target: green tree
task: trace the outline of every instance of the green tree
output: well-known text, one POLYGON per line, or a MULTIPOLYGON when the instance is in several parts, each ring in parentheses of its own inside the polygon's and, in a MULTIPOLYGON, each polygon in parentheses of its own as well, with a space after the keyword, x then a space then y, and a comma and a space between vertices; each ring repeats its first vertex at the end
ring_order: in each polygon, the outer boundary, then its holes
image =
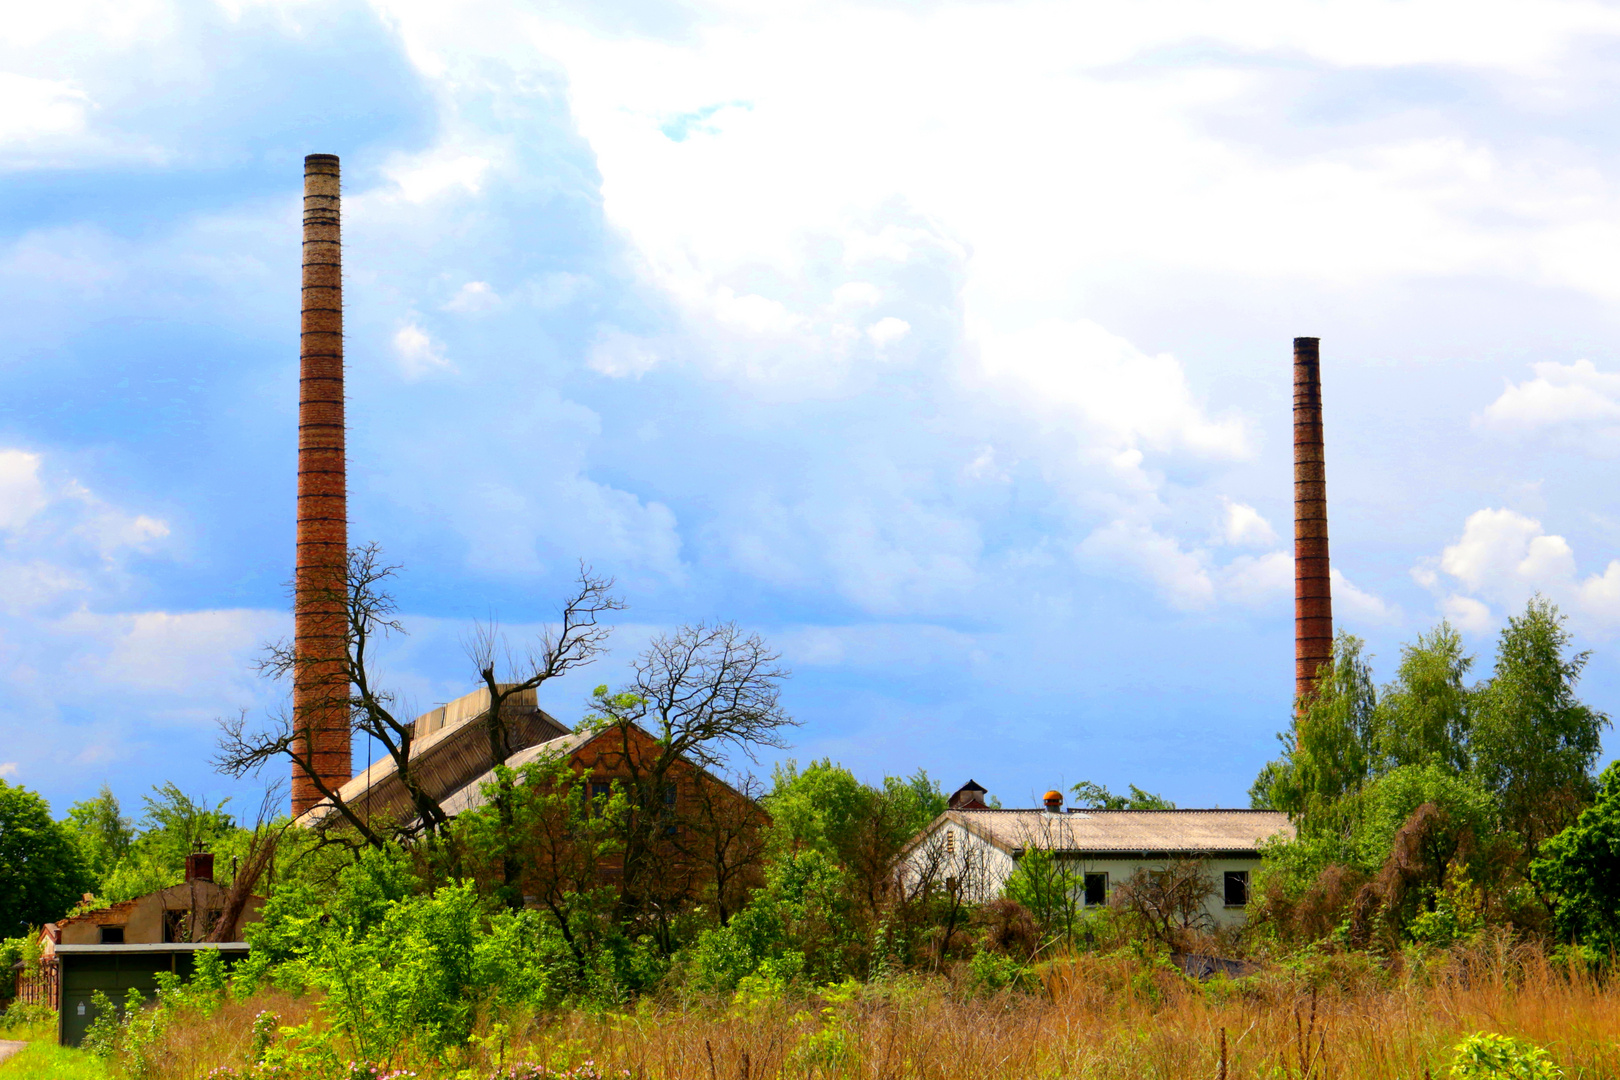
POLYGON ((708 990, 732 990, 742 978, 760 973, 782 981, 803 974, 815 983, 828 983, 850 975, 866 975, 870 948, 853 900, 854 889, 847 873, 818 849, 787 850, 768 867, 765 884, 725 926, 702 932, 691 951, 696 984, 708 990))
POLYGON ((1175 803, 1158 794, 1150 793, 1133 784, 1128 785, 1129 793, 1124 795, 1115 795, 1105 786, 1082 780, 1071 788, 1076 806, 1083 808, 1107 810, 1176 810, 1175 803))
POLYGON ((153 787, 152 794, 142 798, 145 808, 137 833, 124 854, 101 883, 99 891, 102 898, 118 902, 181 882, 187 855, 195 851, 212 851, 232 837, 238 829, 232 816, 224 811, 228 798, 210 806, 206 799, 193 799, 172 782, 153 787))
POLYGON ((699 623, 656 636, 632 664, 632 679, 616 693, 599 686, 591 699, 595 711, 580 724, 581 730, 596 730, 600 767, 617 777, 628 809, 619 821, 622 873, 618 903, 620 919, 649 918, 661 940, 667 942, 667 912, 691 900, 678 868, 686 856, 671 841, 671 794, 678 791, 678 777, 691 767, 722 775, 733 753, 755 760, 759 748, 785 748, 785 731, 796 723, 780 706, 781 687, 790 674, 763 639, 730 623, 699 623))
POLYGON ((1565 939, 1590 943, 1605 951, 1620 949, 1620 761, 1606 768, 1599 780, 1596 800, 1582 811, 1574 823, 1542 844, 1540 857, 1530 864, 1531 879, 1552 898, 1556 926, 1565 939))
POLYGON ((1571 637, 1556 606, 1538 595, 1529 601, 1522 616, 1511 617, 1500 635, 1494 674, 1481 693, 1472 738, 1476 775, 1499 802, 1505 826, 1519 833, 1528 851, 1572 821, 1591 794, 1590 772, 1599 754, 1601 733, 1610 723, 1609 716, 1582 703, 1574 691, 1590 653, 1569 653, 1571 637))
POLYGON ((64 827, 52 819, 48 803, 34 791, 0 780, 0 933, 8 937, 65 915, 91 883, 91 876, 82 854, 64 827))
POLYGON ((948 799, 923 769, 909 777, 887 776, 879 786, 863 784, 847 769, 826 758, 799 771, 795 762, 777 766, 773 773, 774 785, 765 803, 772 817, 771 843, 773 850, 816 850, 847 869, 867 911, 875 915, 882 902, 898 854, 908 841, 945 810, 948 799))
POLYGON ((1283 756, 1265 767, 1250 792, 1252 805, 1286 811, 1308 829, 1344 795, 1355 792, 1372 776, 1377 753, 1376 690, 1361 639, 1342 631, 1335 640, 1333 657, 1323 668, 1316 695, 1299 703, 1299 712, 1291 731, 1278 736, 1285 748, 1283 756))
POLYGON ((1438 765, 1458 774, 1470 769, 1470 743, 1476 694, 1464 682, 1475 660, 1464 651, 1461 635, 1446 621, 1427 634, 1420 634, 1414 643, 1403 646, 1395 680, 1385 687, 1376 708, 1377 769, 1414 765, 1438 765))
POLYGON ((1470 777, 1457 776, 1440 764, 1424 765, 1402 765, 1375 779, 1350 803, 1349 817, 1353 817, 1350 839, 1354 862, 1369 874, 1378 872, 1390 854, 1396 833, 1421 805, 1432 804, 1440 813, 1446 826, 1432 834, 1422 860, 1434 875, 1433 885, 1442 886, 1445 872, 1469 835, 1480 840, 1491 833, 1496 812, 1491 796, 1470 777))
POLYGON ((514 771, 497 766, 497 777, 486 786, 486 795, 508 793, 504 808, 490 798, 481 806, 457 816, 450 829, 461 853, 462 863, 481 881, 489 882, 495 898, 516 911, 526 902, 539 909, 553 924, 573 958, 577 974, 583 979, 608 928, 604 913, 612 906, 612 887, 603 885, 602 867, 622 858, 623 820, 630 808, 620 785, 609 793, 592 793, 589 777, 575 769, 566 756, 546 754, 514 771))
POLYGON ((1042 946, 1055 942, 1072 940, 1080 920, 1084 903, 1084 873, 1080 864, 1041 844, 1041 837, 1032 837, 1004 886, 1005 897, 1023 906, 1035 919, 1043 934, 1042 946))
POLYGON ((128 854, 135 835, 132 820, 122 815, 120 806, 109 785, 104 784, 95 798, 74 804, 69 810, 65 826, 81 850, 99 888, 128 854))
POLYGON ((835 858, 850 845, 857 830, 863 799, 863 785, 850 770, 828 759, 812 762, 801 771, 796 761, 791 760, 773 767, 772 787, 765 800, 772 819, 771 838, 774 850, 815 850, 835 858))

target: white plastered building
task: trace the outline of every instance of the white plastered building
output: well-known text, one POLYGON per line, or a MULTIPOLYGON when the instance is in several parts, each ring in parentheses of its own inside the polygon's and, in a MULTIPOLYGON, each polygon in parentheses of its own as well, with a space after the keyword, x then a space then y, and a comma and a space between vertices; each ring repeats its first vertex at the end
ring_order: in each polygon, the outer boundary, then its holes
POLYGON ((1116 887, 1142 869, 1161 871, 1177 858, 1200 857, 1215 889, 1205 908, 1216 926, 1242 923, 1251 878, 1260 865, 1260 842, 1277 835, 1292 839, 1296 832, 1285 814, 1273 811, 1210 809, 1165 810, 1005 809, 983 808, 946 810, 915 837, 901 855, 901 878, 906 888, 914 888, 929 878, 938 886, 957 890, 972 903, 1000 897, 1019 860, 1031 849, 1046 850, 1063 863, 1086 907, 1105 905, 1116 887))

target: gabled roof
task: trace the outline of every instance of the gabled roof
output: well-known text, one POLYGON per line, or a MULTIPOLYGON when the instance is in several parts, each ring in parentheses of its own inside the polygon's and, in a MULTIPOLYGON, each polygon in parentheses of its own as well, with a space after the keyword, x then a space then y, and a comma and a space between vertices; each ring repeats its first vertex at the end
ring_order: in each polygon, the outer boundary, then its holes
MULTIPOLYGON (((614 724, 597 729, 577 731, 546 742, 527 747, 514 753, 505 764, 515 770, 547 756, 567 758, 586 749, 592 743, 605 736, 614 734, 619 730, 614 724)), ((447 815, 453 817, 467 810, 483 806, 486 801, 484 787, 495 780, 495 772, 492 768, 442 800, 441 805, 447 815)), ((684 758, 678 758, 689 767, 741 798, 745 797, 735 787, 706 769, 684 758)), ((629 724, 630 728, 652 743, 656 743, 654 737, 639 725, 629 724)))
MULTIPOLYGON (((580 750, 601 735, 604 731, 585 731, 572 733, 519 750, 507 760, 506 766, 515 771, 546 756, 566 757, 580 750)), ((465 811, 483 806, 486 801, 483 789, 496 779, 495 770, 491 768, 441 800, 441 807, 449 817, 454 817, 465 811)))
MULTIPOLYGON (((488 714, 489 696, 486 688, 465 695, 415 719, 411 755, 415 773, 433 795, 442 800, 489 770, 491 761, 485 725, 474 723, 488 714)), ((385 754, 340 787, 338 797, 363 819, 385 814, 404 821, 415 817, 415 810, 390 755, 385 754)), ((533 689, 511 695, 501 710, 512 742, 525 749, 565 736, 569 729, 539 708, 533 689)), ((304 824, 318 821, 334 810, 324 799, 299 819, 304 824)))
POLYGON ((1292 839, 1296 831, 1286 814, 1277 811, 1206 809, 1172 810, 1082 810, 1056 814, 1034 809, 946 811, 913 840, 907 851, 949 821, 1012 855, 1032 846, 1062 853, 1104 855, 1253 854, 1262 840, 1280 834, 1292 839))

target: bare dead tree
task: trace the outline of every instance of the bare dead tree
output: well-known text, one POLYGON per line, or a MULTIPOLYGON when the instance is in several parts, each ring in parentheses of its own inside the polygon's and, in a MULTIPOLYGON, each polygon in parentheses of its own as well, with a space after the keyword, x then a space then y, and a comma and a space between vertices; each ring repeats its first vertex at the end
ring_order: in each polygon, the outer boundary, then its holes
POLYGON ((1218 893, 1207 868, 1207 860, 1200 857, 1180 857, 1171 860, 1161 869, 1140 868, 1127 880, 1115 888, 1111 904, 1149 936, 1173 950, 1186 951, 1198 936, 1214 930, 1214 919, 1207 909, 1207 902, 1218 893))
MULTIPOLYGON (((379 682, 377 652, 386 638, 405 633, 390 584, 402 567, 385 562, 378 544, 371 543, 350 551, 342 602, 346 619, 346 647, 342 664, 347 686, 341 704, 348 714, 351 732, 377 740, 395 766, 397 779, 409 798, 415 820, 380 824, 344 801, 337 788, 321 780, 306 749, 314 740, 300 737, 294 717, 285 711, 276 714, 267 728, 251 728, 245 715, 222 721, 216 769, 236 777, 255 772, 271 762, 289 761, 304 769, 331 810, 321 819, 320 826, 348 825, 366 844, 381 846, 394 836, 440 833, 449 820, 438 797, 414 762, 415 719, 400 711, 397 695, 379 682)), ((612 580, 597 577, 582 565, 578 586, 563 608, 561 625, 547 630, 539 646, 524 658, 519 677, 502 683, 496 676, 496 651, 501 639, 493 625, 481 631, 473 658, 492 698, 486 718, 494 764, 503 764, 514 750, 501 707, 512 696, 593 659, 603 650, 608 628, 599 624, 599 616, 624 606, 611 594, 612 580)), ((289 640, 268 644, 259 665, 261 673, 289 679, 302 660, 289 640)))
MULTIPOLYGON (((250 727, 247 711, 243 710, 235 717, 222 718, 217 722, 220 732, 216 741, 217 751, 212 761, 217 771, 237 779, 247 775, 256 775, 266 764, 287 760, 305 771, 326 802, 333 807, 341 821, 353 829, 367 845, 382 847, 387 840, 341 798, 336 788, 326 784, 313 769, 312 755, 301 751, 309 742, 299 737, 288 710, 283 709, 272 714, 268 731, 250 727)), ((322 820, 323 825, 334 823, 331 817, 322 820)))
POLYGON ((539 642, 519 656, 510 648, 494 621, 480 625, 468 645, 468 653, 491 699, 485 719, 492 765, 504 765, 515 750, 502 706, 517 695, 536 690, 545 682, 591 663, 605 651, 612 627, 602 624, 602 616, 625 608, 623 601, 613 593, 614 579, 595 574, 583 561, 579 566, 574 590, 560 611, 558 621, 546 627, 539 642))
POLYGON ((665 828, 665 797, 678 762, 716 774, 724 771, 729 753, 740 753, 754 761, 760 747, 785 748, 784 730, 796 724, 780 707, 780 689, 790 673, 758 634, 746 634, 733 623, 688 625, 655 638, 635 662, 633 682, 616 693, 600 687, 592 700, 597 712, 585 722, 615 735, 612 750, 603 756, 603 764, 623 781, 630 807, 624 839, 624 886, 620 901, 629 915, 642 905, 641 878, 650 873, 665 828))
POLYGON ((580 562, 574 590, 562 606, 557 622, 546 627, 539 642, 520 656, 509 646, 494 620, 478 626, 466 649, 490 698, 484 721, 491 763, 498 775, 492 793, 502 832, 501 855, 504 900, 513 908, 521 906, 520 869, 513 818, 513 778, 501 769, 516 750, 503 706, 519 694, 536 691, 547 681, 594 662, 605 650, 612 629, 601 621, 604 615, 624 609, 624 602, 613 593, 614 579, 595 574, 587 564, 580 562))
MULTIPOLYGON (((409 796, 420 828, 436 832, 448 818, 416 773, 410 754, 415 734, 414 721, 395 715, 396 695, 377 685, 374 675, 375 653, 382 640, 405 630, 397 617, 398 605, 388 586, 401 567, 383 561, 379 546, 373 543, 350 550, 343 594, 339 599, 345 612, 346 642, 343 660, 344 695, 341 701, 320 704, 339 704, 347 711, 351 732, 364 733, 380 742, 396 766, 398 780, 409 796)), ((221 723, 222 734, 214 763, 219 771, 236 777, 257 772, 272 761, 289 760, 304 769, 338 820, 352 827, 369 845, 382 846, 386 836, 341 797, 336 787, 321 780, 307 749, 315 743, 300 731, 293 714, 278 712, 268 730, 249 729, 245 716, 221 723)), ((289 680, 303 660, 290 639, 268 643, 258 665, 260 673, 289 680)), ((331 813, 322 819, 322 825, 334 821, 331 813)))
POLYGON ((937 970, 949 957, 957 936, 967 924, 971 910, 995 898, 1000 887, 985 858, 983 849, 942 829, 927 834, 907 849, 893 866, 897 913, 903 917, 914 913, 914 920, 933 924, 937 938, 931 950, 931 964, 937 970))

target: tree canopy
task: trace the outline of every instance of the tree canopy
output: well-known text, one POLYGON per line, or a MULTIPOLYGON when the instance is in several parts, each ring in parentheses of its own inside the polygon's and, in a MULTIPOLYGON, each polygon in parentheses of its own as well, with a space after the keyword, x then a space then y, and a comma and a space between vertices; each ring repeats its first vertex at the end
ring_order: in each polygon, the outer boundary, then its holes
POLYGON ((52 819, 47 800, 27 788, 0 780, 0 936, 15 936, 32 927, 63 917, 91 884, 91 873, 81 852, 64 827, 52 819))
POLYGON ((1620 950, 1620 762, 1615 762, 1602 773, 1594 802, 1581 812, 1574 824, 1547 840, 1541 849, 1541 857, 1531 864, 1530 871, 1534 882, 1552 896, 1556 926, 1566 939, 1588 941, 1607 951, 1620 950))
MULTIPOLYGON (((1354 922, 1382 904, 1385 921, 1431 924, 1453 918, 1459 906, 1471 906, 1466 918, 1483 918, 1484 907, 1495 905, 1495 916, 1531 926, 1546 922, 1524 877, 1538 846, 1576 820, 1594 791, 1591 775, 1609 717, 1579 700, 1576 688, 1589 654, 1572 650, 1572 637, 1555 605, 1537 595, 1501 629, 1490 675, 1473 685, 1466 682, 1475 662, 1455 629, 1444 622, 1404 647, 1394 680, 1379 689, 1361 640, 1341 632, 1317 693, 1298 702, 1293 725, 1279 737, 1285 752, 1264 767, 1250 792, 1254 806, 1286 810, 1299 826, 1298 840, 1270 849, 1260 891, 1273 909, 1297 911, 1307 901, 1321 911, 1305 920, 1320 929, 1351 912, 1354 922), (1466 903, 1456 890, 1485 885, 1490 887, 1466 903)), ((1560 867, 1591 864, 1593 850, 1564 832, 1555 861, 1541 863, 1545 891, 1573 896, 1568 919, 1593 926, 1591 891, 1560 867)))

